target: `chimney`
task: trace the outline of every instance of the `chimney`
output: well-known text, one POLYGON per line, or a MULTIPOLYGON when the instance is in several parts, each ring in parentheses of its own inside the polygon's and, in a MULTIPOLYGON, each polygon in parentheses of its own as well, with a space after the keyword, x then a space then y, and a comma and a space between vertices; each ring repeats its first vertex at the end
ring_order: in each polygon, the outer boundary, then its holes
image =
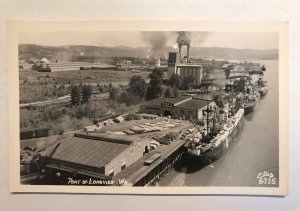
POLYGON ((177 62, 181 63, 181 47, 183 46, 179 45, 179 61, 177 62))
POLYGON ((189 56, 189 52, 190 46, 188 44, 187 49, 187 62, 188 64, 190 59, 189 56))

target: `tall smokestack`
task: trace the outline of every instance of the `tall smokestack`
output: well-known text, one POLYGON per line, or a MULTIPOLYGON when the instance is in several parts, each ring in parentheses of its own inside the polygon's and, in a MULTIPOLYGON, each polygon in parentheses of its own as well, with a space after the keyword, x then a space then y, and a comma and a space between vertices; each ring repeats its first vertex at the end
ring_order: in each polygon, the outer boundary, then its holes
POLYGON ((179 46, 179 63, 181 63, 181 47, 183 46, 179 45, 178 48, 179 46))
POLYGON ((181 47, 183 46, 187 46, 187 57, 189 61, 189 49, 190 43, 191 41, 189 37, 189 33, 188 33, 181 31, 182 32, 178 32, 178 36, 177 41, 179 49, 180 59, 181 62, 181 47))
POLYGON ((189 56, 189 52, 190 46, 188 44, 187 49, 187 62, 188 64, 190 59, 189 56))

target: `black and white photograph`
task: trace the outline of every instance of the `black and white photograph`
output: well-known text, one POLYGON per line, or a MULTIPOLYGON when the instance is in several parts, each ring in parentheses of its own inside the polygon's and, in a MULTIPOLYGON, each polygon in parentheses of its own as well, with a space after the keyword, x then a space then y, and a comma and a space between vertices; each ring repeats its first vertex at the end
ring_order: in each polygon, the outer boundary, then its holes
POLYGON ((286 61, 285 23, 261 24, 240 23, 243 27, 233 26, 229 23, 207 24, 196 23, 194 27, 182 27, 182 22, 170 28, 164 26, 147 28, 147 22, 143 23, 143 27, 125 27, 126 22, 87 30, 74 23, 72 29, 57 27, 55 23, 44 22, 40 27, 11 27, 16 41, 13 46, 15 59, 11 63, 16 70, 14 77, 18 88, 15 92, 13 112, 16 119, 14 131, 13 149, 10 155, 13 159, 14 183, 19 187, 24 187, 23 191, 34 192, 35 188, 48 192, 60 192, 64 187, 79 193, 93 187, 93 192, 131 192, 156 193, 173 190, 167 188, 178 188, 173 194, 180 193, 180 188, 193 188, 190 193, 205 193, 226 194, 226 187, 229 194, 253 194, 266 192, 271 195, 285 195, 287 190, 287 119, 288 113, 286 97, 287 93, 286 79, 288 72, 286 61))

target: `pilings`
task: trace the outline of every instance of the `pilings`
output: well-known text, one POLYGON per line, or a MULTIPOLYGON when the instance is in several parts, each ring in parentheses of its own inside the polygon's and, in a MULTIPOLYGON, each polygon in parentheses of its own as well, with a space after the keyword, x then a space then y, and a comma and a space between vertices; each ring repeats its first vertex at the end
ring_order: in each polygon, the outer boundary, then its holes
POLYGON ((156 184, 160 179, 163 176, 173 169, 174 164, 179 160, 181 159, 181 157, 185 150, 184 146, 181 146, 175 151, 159 163, 154 164, 152 165, 156 165, 152 170, 147 173, 132 186, 155 186, 156 184))

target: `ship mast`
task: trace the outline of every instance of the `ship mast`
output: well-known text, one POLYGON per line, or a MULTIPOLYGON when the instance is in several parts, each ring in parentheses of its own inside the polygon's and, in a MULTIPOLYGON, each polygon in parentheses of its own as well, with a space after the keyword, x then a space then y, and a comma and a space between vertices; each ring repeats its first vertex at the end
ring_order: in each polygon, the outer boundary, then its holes
POLYGON ((206 117, 207 131, 207 137, 209 133, 209 113, 213 111, 212 109, 209 109, 209 105, 208 94, 208 88, 207 90, 207 96, 206 100, 207 102, 206 109, 203 111, 205 111, 207 116, 206 117))

